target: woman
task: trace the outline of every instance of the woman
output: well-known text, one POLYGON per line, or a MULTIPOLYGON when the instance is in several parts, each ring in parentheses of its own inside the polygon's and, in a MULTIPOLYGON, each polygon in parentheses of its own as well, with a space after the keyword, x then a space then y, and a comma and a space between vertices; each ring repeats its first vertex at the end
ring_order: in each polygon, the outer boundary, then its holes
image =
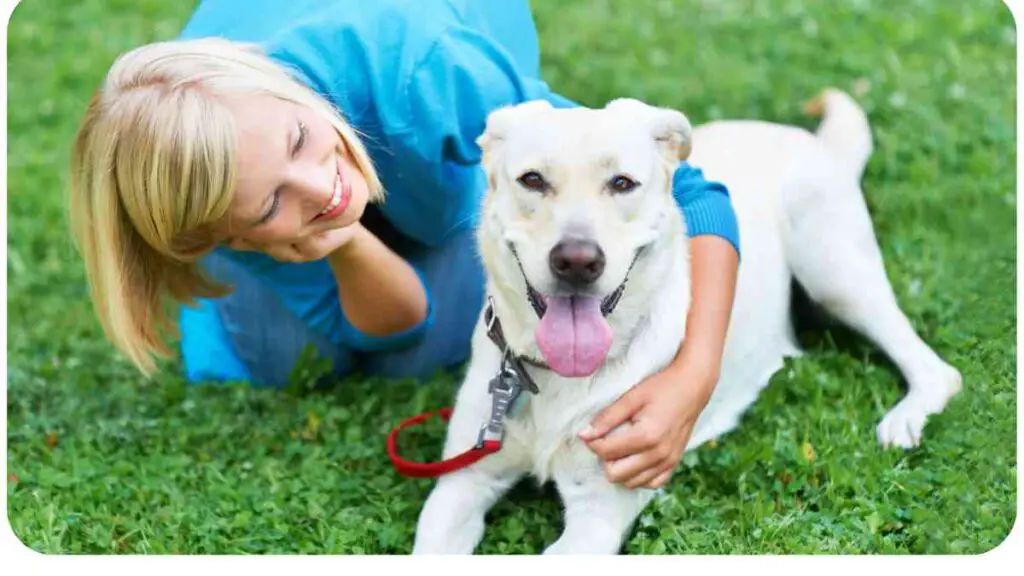
MULTIPOLYGON (((188 381, 244 380, 259 385, 282 386, 301 355, 311 349, 331 362, 333 373, 423 377, 466 360, 474 323, 483 303, 483 275, 472 238, 477 206, 485 186, 475 142, 490 111, 505 104, 543 98, 562 108, 576 104, 552 92, 540 78, 536 32, 525 0, 378 0, 370 3, 351 0, 207 0, 201 3, 178 40, 140 47, 118 58, 88 109, 73 151, 71 211, 97 311, 108 336, 144 373, 154 370, 154 355, 168 355, 163 336, 178 332, 188 381), (168 295, 180 307, 176 323, 164 305, 168 295)), ((686 164, 675 175, 674 190, 693 240, 693 301, 687 341, 673 365, 638 386, 595 420, 593 433, 584 438, 608 463, 612 481, 653 486, 665 481, 717 379, 738 261, 737 223, 726 190, 686 164), (631 418, 631 432, 607 439, 604 433, 631 418)))

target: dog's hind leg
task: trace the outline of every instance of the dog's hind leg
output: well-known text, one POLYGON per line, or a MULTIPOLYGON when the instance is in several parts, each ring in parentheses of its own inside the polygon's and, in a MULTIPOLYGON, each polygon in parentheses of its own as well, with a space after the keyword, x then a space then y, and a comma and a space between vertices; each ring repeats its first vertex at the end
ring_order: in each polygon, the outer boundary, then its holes
POLYGON ((943 410, 949 399, 961 389, 961 374, 941 359, 919 336, 899 306, 884 269, 884 265, 861 189, 854 180, 834 173, 828 178, 828 162, 824 161, 811 170, 818 175, 787 189, 783 205, 785 228, 783 233, 787 257, 795 276, 811 298, 831 314, 870 340, 892 359, 908 383, 908 393, 882 420, 876 429, 879 442, 884 446, 912 447, 918 445, 926 418, 943 410))

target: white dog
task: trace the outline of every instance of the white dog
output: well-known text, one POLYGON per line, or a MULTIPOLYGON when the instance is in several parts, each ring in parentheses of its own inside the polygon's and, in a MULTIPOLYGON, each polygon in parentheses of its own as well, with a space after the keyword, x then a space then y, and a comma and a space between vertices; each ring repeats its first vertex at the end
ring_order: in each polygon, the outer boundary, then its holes
POLYGON ((692 130, 684 114, 628 99, 613 100, 603 109, 555 109, 543 102, 531 102, 493 112, 479 141, 489 182, 477 241, 486 271, 489 302, 473 337, 471 362, 455 403, 443 454, 446 459, 485 443, 492 451, 471 465, 441 477, 424 505, 418 524, 413 553, 472 553, 482 537, 486 510, 524 475, 554 481, 565 504, 565 531, 545 552, 618 553, 634 521, 653 494, 649 489, 630 490, 607 480, 599 460, 576 436, 600 410, 673 359, 683 341, 690 295, 688 243, 683 217, 671 194, 671 176, 683 158, 729 188, 739 223, 743 257, 719 381, 713 396, 694 427, 687 451, 732 430, 786 357, 800 354, 789 315, 793 279, 827 311, 874 342, 895 362, 908 383, 908 393, 879 423, 876 434, 882 446, 917 446, 927 416, 940 412, 961 387, 961 375, 920 339, 899 307, 888 281, 859 182, 872 148, 869 124, 861 108, 845 93, 829 88, 815 102, 824 119, 816 134, 794 127, 756 121, 720 121, 692 130))

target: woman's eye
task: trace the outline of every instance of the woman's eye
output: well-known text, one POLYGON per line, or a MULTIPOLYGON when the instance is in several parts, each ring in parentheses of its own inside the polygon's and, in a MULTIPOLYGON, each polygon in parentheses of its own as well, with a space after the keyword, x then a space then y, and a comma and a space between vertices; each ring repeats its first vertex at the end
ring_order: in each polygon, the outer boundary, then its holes
POLYGON ((299 135, 295 143, 292 153, 294 155, 298 153, 302 148, 306 140, 307 135, 308 131, 306 124, 301 121, 298 121, 299 135))
POLYGON ((280 191, 276 191, 273 196, 272 203, 270 207, 267 211, 260 219, 257 224, 261 225, 267 222, 273 218, 276 214, 280 206, 280 191))
POLYGON ((640 185, 637 182, 628 177, 619 175, 613 178, 610 182, 611 189, 618 193, 628 193, 640 185))
POLYGON ((543 191, 547 188, 547 184, 543 177, 536 172, 531 171, 524 174, 517 179, 517 182, 528 189, 536 191, 543 191))

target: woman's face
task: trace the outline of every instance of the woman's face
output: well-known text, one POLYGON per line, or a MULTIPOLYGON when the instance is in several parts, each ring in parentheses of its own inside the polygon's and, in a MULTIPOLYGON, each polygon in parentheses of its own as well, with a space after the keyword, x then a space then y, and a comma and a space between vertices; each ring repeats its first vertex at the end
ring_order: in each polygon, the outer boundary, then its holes
POLYGON ((369 196, 368 184, 354 163, 349 151, 338 133, 329 122, 307 107, 268 96, 230 99, 227 104, 235 116, 238 133, 237 154, 237 184, 225 232, 231 242, 240 240, 249 245, 260 246, 296 242, 316 233, 353 224, 362 216, 369 196))

